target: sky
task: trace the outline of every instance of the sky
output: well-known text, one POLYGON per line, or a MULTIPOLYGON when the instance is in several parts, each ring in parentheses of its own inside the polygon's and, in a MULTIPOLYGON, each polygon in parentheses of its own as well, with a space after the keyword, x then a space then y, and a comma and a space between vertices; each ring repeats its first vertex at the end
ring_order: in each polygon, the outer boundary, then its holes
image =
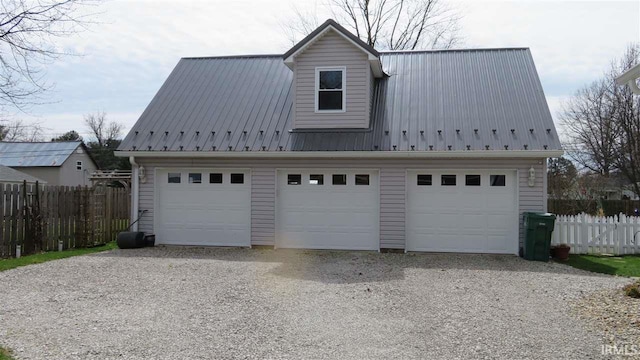
MULTIPOLYGON (((295 18, 294 6, 303 11, 315 11, 320 17, 327 13, 323 0, 108 0, 103 4, 91 9, 94 21, 85 31, 56 42, 58 48, 77 55, 64 57, 46 66, 46 80, 53 88, 45 94, 44 103, 23 112, 9 113, 9 119, 21 119, 27 122, 38 122, 45 130, 45 138, 53 137, 74 129, 87 139, 89 134, 83 123, 83 114, 105 111, 108 119, 123 123, 126 132, 135 122, 181 57, 284 53, 291 45, 283 29, 284 24, 295 18)), ((640 41, 640 0, 628 1, 510 1, 458 0, 447 3, 461 15, 460 25, 463 38, 459 48, 530 47, 553 116, 557 117, 561 104, 579 89, 602 76, 613 58, 620 57, 629 43, 640 41)))

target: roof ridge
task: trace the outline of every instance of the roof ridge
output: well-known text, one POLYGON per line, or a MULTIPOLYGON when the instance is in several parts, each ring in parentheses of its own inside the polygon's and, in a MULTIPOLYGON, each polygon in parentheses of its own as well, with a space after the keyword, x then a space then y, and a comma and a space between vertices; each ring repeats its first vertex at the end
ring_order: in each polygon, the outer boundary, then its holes
MULTIPOLYGON (((494 51, 517 50, 529 50, 529 47, 493 47, 491 48, 467 48, 445 49, 417 50, 389 50, 379 51, 380 54, 392 54, 415 53, 424 53, 447 52, 461 52, 484 51, 494 51)), ((283 54, 246 54, 242 55, 231 55, 209 56, 180 57, 184 60, 196 60, 219 59, 231 59, 254 58, 281 58, 283 54)))
POLYGON ((17 143, 24 144, 42 144, 63 143, 82 143, 82 141, 80 140, 66 140, 64 141, 0 141, 1 144, 19 144, 17 143))
POLYGON ((445 52, 460 52, 483 51, 493 51, 516 50, 529 50, 529 47, 492 47, 490 48, 467 48, 445 49, 418 50, 390 50, 380 51, 380 54, 391 54, 414 53, 422 53, 445 52))
POLYGON ((180 59, 187 60, 195 60, 218 59, 225 59, 248 58, 281 58, 283 54, 247 54, 245 55, 231 55, 213 56, 191 57, 183 57, 180 59))

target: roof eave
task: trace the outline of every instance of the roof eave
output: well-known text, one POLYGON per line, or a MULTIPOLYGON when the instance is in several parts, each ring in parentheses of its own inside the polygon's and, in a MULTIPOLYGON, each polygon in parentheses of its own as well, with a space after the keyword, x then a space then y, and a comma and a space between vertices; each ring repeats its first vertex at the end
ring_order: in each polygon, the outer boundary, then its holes
POLYGON ((116 151, 114 156, 123 157, 150 158, 271 158, 320 158, 327 159, 350 158, 368 158, 372 159, 393 158, 417 158, 421 159, 444 158, 546 158, 560 157, 564 154, 564 150, 495 150, 473 151, 457 151, 452 151, 244 151, 240 152, 232 151, 207 152, 197 151, 116 151))
POLYGON ((384 75, 379 57, 380 54, 374 49, 367 45, 359 39, 353 39, 350 33, 332 20, 329 20, 321 26, 283 55, 285 65, 293 70, 295 58, 300 54, 307 50, 310 46, 327 33, 328 31, 333 30, 343 38, 367 54, 371 67, 375 77, 379 78, 384 75))

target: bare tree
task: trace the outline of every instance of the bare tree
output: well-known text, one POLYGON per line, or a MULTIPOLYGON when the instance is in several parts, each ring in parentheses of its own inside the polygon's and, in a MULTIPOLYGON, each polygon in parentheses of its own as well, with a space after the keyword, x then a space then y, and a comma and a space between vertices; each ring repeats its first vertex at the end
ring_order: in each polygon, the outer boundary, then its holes
POLYGON ((601 79, 582 89, 565 105, 561 117, 562 123, 568 131, 569 141, 566 145, 573 159, 585 168, 606 178, 611 174, 621 174, 636 193, 640 195, 640 97, 634 95, 627 86, 619 86, 615 84, 615 78, 634 65, 640 62, 640 43, 630 45, 621 58, 613 61, 610 69, 601 79))
POLYGON ((564 128, 568 130, 568 140, 565 144, 569 151, 570 157, 583 167, 595 172, 608 176, 616 167, 617 150, 618 142, 622 132, 615 122, 614 108, 610 100, 611 82, 606 79, 601 79, 577 91, 573 98, 564 104, 560 119, 564 128))
POLYGON ((122 133, 123 125, 114 121, 108 122, 107 121, 105 112, 98 112, 93 114, 88 114, 84 116, 84 122, 90 132, 95 136, 98 146, 102 148, 108 146, 110 142, 118 139, 122 133))
POLYGON ((575 165, 568 159, 562 157, 555 159, 549 159, 548 163, 547 178, 548 179, 547 183, 548 195, 553 199, 566 199, 570 198, 575 194, 578 175, 575 165))
POLYGON ((68 36, 76 32, 87 23, 87 15, 81 15, 78 9, 82 6, 96 3, 100 0, 0 0, 0 110, 10 106, 22 109, 36 101, 39 94, 48 88, 44 78, 43 65, 63 55, 62 51, 57 50, 54 44, 56 38, 68 36))
POLYGON ((13 142, 23 141, 28 142, 43 141, 44 130, 40 123, 26 123, 21 120, 14 120, 16 121, 7 122, 0 125, 0 141, 13 142))
MULTIPOLYGON (((392 50, 403 50, 449 48, 461 41, 459 34, 459 15, 441 0, 328 0, 327 7, 335 19, 372 47, 382 48, 392 50)), ((313 12, 305 12, 295 9, 296 20, 287 23, 285 28, 293 44, 301 37, 308 34, 319 25, 317 18, 313 12)))
MULTIPOLYGON (((616 165, 619 170, 628 180, 633 187, 635 193, 640 195, 640 96, 634 95, 628 86, 617 86, 613 85, 609 96, 615 115, 615 122, 622 132, 619 141, 616 165)), ((640 44, 629 46, 622 58, 612 63, 611 69, 608 77, 613 84, 614 79, 628 69, 640 62, 640 44)))

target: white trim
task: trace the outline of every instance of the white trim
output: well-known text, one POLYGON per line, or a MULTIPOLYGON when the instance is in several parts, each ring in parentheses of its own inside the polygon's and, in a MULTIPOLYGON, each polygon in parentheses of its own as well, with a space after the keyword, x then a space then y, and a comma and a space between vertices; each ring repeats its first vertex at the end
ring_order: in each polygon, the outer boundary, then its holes
POLYGON ((542 172, 541 176, 543 177, 543 212, 547 213, 548 209, 548 176, 547 174, 548 168, 547 169, 548 163, 548 159, 543 159, 542 164, 542 172))
POLYGON ((132 224, 129 230, 134 232, 138 231, 139 221, 135 221, 140 217, 139 212, 139 166, 136 162, 134 156, 130 156, 129 160, 132 166, 131 189, 131 217, 130 224, 132 224))
MULTIPOLYGON (((315 68, 315 77, 314 96, 315 102, 314 109, 315 113, 321 114, 342 113, 346 113, 346 93, 347 91, 346 74, 347 69, 346 66, 320 66, 315 68), (320 79, 319 79, 321 71, 341 71, 342 77, 342 87, 339 91, 342 91, 342 110, 319 110, 319 94, 321 90, 319 87, 320 83, 320 79)), ((332 91, 338 90, 336 89, 332 91)))
POLYGON ((409 158, 427 159, 438 158, 449 158, 453 159, 462 158, 549 158, 559 157, 564 154, 564 150, 490 150, 468 151, 456 150, 452 151, 214 151, 115 151, 115 155, 121 157, 156 158, 276 158, 321 158, 325 159, 354 158, 388 159, 409 158))
POLYGON ((371 69, 378 78, 383 76, 382 67, 379 58, 357 43, 337 29, 331 25, 328 25, 324 30, 319 33, 296 51, 284 60, 284 62, 289 68, 293 68, 294 63, 294 59, 301 53, 305 51, 315 42, 320 38, 324 36, 329 30, 332 30, 338 34, 347 41, 361 50, 367 54, 370 63, 371 69))

